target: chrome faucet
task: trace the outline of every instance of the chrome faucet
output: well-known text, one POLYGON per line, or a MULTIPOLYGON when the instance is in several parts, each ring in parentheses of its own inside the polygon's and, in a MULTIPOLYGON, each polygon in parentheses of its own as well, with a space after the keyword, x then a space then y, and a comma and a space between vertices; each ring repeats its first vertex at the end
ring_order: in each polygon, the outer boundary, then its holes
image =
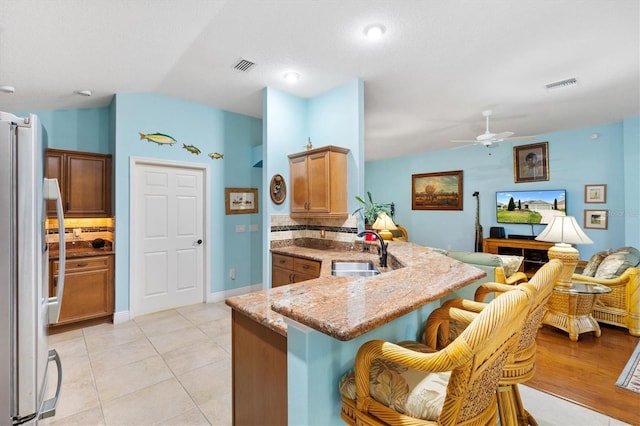
POLYGON ((358 237, 361 237, 367 234, 374 235, 380 242, 381 247, 380 250, 380 266, 386 269, 387 265, 387 247, 388 243, 386 243, 383 239, 377 232, 369 230, 364 230, 358 234, 358 237))

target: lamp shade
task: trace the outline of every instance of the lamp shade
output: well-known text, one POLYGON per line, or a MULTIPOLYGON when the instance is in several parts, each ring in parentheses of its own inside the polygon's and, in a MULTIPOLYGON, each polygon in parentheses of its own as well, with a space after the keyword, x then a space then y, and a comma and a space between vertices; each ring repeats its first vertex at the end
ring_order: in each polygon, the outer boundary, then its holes
POLYGON ((380 230, 396 230, 397 228, 392 219, 384 212, 380 212, 376 220, 372 226, 373 229, 380 230))
POLYGON ((534 239, 541 241, 569 244, 592 244, 593 242, 581 229, 574 217, 570 216, 554 216, 551 221, 539 235, 534 239))

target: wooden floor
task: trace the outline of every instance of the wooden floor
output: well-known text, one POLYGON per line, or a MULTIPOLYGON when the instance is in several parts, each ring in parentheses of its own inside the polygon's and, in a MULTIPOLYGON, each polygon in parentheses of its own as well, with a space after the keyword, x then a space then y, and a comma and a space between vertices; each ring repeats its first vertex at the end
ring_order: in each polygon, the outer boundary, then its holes
POLYGON ((601 324, 602 334, 599 338, 594 337, 592 332, 581 334, 577 342, 570 341, 567 333, 546 325, 538 333, 537 369, 534 377, 526 385, 587 407, 593 410, 633 425, 640 425, 640 394, 617 387, 615 383, 640 339, 640 338, 629 335, 626 329, 601 324))

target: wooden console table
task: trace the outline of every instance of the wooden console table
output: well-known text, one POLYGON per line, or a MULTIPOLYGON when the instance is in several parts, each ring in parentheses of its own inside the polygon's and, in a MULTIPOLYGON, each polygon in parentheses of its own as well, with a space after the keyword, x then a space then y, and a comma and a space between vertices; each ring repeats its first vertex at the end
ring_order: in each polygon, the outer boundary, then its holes
POLYGON ((512 239, 487 238, 483 240, 483 251, 487 253, 522 256, 523 260, 520 271, 525 273, 530 278, 534 275, 537 270, 544 264, 548 262, 547 251, 554 243, 525 239, 512 239))

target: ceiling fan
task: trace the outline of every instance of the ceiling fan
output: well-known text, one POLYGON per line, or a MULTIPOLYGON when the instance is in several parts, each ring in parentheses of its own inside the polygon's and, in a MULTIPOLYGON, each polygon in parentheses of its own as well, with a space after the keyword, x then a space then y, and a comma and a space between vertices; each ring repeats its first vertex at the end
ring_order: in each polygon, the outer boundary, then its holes
POLYGON ((532 139, 535 136, 526 136, 514 137, 514 132, 509 131, 497 133, 492 133, 489 129, 489 118, 492 114, 492 110, 485 110, 482 114, 486 119, 486 130, 482 135, 477 136, 475 140, 451 140, 451 142, 462 143, 468 143, 481 144, 487 147, 492 147, 496 142, 511 141, 523 141, 532 139))

